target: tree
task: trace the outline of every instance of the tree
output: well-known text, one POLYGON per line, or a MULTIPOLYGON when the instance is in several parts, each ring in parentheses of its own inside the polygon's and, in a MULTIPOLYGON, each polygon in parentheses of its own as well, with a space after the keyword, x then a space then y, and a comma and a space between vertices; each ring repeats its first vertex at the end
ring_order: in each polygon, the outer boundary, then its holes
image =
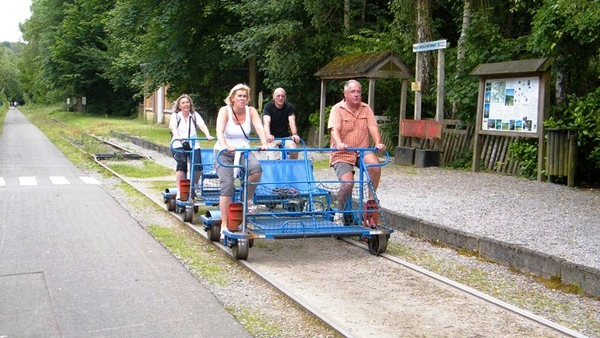
POLYGON ((33 102, 42 103, 48 103, 55 102, 65 96, 65 92, 64 88, 58 89, 55 84, 56 80, 52 75, 52 70, 56 68, 56 64, 51 57, 49 48, 54 42, 56 33, 60 24, 64 17, 63 10, 70 1, 50 0, 37 0, 32 3, 32 16, 21 27, 23 34, 24 40, 28 42, 23 52, 23 57, 19 65, 21 72, 21 82, 26 93, 33 102))
POLYGON ((312 74, 332 59, 338 44, 334 43, 336 37, 341 38, 344 30, 342 9, 338 1, 322 1, 312 0, 306 1, 294 0, 274 1, 248 0, 231 7, 233 13, 238 16, 242 25, 241 29, 225 37, 223 47, 227 53, 236 55, 243 60, 255 59, 262 78, 262 85, 257 89, 266 91, 266 100, 270 99, 270 93, 277 87, 285 87, 289 100, 295 104, 298 113, 297 122, 300 126, 308 124, 308 115, 318 109, 319 97, 318 83, 312 74))
POLYGON ((177 0, 166 2, 154 0, 120 0, 111 15, 109 30, 115 44, 112 53, 126 59, 128 63, 122 63, 115 59, 111 66, 111 73, 114 79, 125 84, 125 78, 118 80, 119 70, 124 68, 131 72, 137 67, 134 77, 137 84, 145 82, 149 91, 164 85, 169 85, 169 95, 175 97, 182 93, 189 93, 198 107, 216 115, 217 108, 223 104, 223 98, 233 85, 247 78, 247 67, 242 67, 243 61, 236 55, 227 55, 222 47, 223 37, 240 28, 240 23, 231 11, 231 7, 237 4, 233 1, 207 0, 177 0), (125 33, 123 25, 133 32, 125 33), (135 48, 129 48, 130 44, 135 44, 135 48), (139 65, 144 65, 143 70, 139 65))
POLYGON ((108 61, 104 73, 105 77, 116 91, 125 91, 131 93, 133 99, 139 102, 143 100, 145 95, 149 90, 144 91, 144 75, 142 49, 143 37, 146 32, 145 25, 147 13, 144 8, 144 3, 137 1, 121 1, 116 2, 114 7, 110 10, 106 27, 107 35, 107 55, 108 61))
POLYGON ((542 5, 535 13, 532 32, 528 45, 530 49, 540 55, 555 57, 553 68, 556 79, 556 104, 566 105, 570 92, 582 97, 599 85, 598 77, 599 67, 592 68, 592 59, 596 65, 599 61, 600 43, 600 2, 592 0, 571 1, 567 0, 545 0, 542 5))
POLYGON ((112 86, 107 73, 110 63, 110 57, 108 53, 106 25, 109 14, 114 5, 114 1, 87 0, 78 1, 39 0, 32 4, 32 16, 23 26, 24 39, 29 42, 24 53, 24 58, 27 62, 22 64, 22 68, 28 67, 34 69, 24 69, 22 80, 35 102, 54 102, 69 97, 79 97, 86 96, 90 110, 110 114, 131 115, 135 110, 137 103, 133 98, 133 92, 124 87, 117 88, 112 86))
POLYGON ((22 101, 23 99, 21 87, 18 78, 19 73, 17 68, 18 56, 13 50, 5 45, 0 45, 0 93, 6 97, 10 101, 22 101))

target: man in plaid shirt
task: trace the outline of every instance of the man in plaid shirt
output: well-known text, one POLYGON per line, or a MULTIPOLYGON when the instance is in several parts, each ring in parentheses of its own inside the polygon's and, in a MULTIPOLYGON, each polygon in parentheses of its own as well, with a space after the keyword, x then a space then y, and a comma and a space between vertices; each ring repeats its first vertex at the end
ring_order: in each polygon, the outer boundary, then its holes
MULTIPOLYGON (((332 107, 329 118, 328 127, 330 134, 330 147, 338 150, 331 152, 330 163, 340 181, 348 181, 348 183, 342 184, 338 192, 338 208, 342 210, 352 193, 354 176, 354 167, 358 165, 358 153, 354 151, 347 151, 346 148, 368 148, 370 144, 369 135, 372 140, 375 148, 380 151, 386 151, 386 146, 381 141, 381 137, 374 114, 370 106, 361 100, 361 84, 355 80, 348 80, 344 86, 344 99, 332 107)), ((374 189, 377 190, 381 175, 381 167, 377 166, 368 167, 369 173, 374 189)), ((378 164, 380 159, 371 151, 363 153, 365 164, 378 164)), ((343 213, 337 213, 334 220, 337 223, 343 223, 343 213)), ((374 198, 369 191, 369 200, 374 198)))

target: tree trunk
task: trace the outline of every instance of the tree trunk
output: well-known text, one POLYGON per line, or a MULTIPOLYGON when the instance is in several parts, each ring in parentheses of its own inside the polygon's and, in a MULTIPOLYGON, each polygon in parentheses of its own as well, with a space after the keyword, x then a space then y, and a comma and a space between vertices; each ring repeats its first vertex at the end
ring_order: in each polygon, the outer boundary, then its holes
POLYGON ((361 14, 361 18, 363 22, 365 21, 366 17, 366 0, 362 0, 361 14))
MULTIPOLYGON (((570 80, 572 74, 567 66, 568 62, 564 56, 559 54, 554 61, 552 66, 556 73, 555 94, 556 104, 560 106, 568 104, 568 96, 572 90, 570 80)), ((558 119, 560 119, 564 116, 554 116, 558 119)), ((583 64, 583 60, 580 60, 581 64, 583 64)))
POLYGON ((251 57, 248 61, 249 71, 249 87, 251 88, 250 93, 251 97, 249 98, 251 102, 251 106, 252 105, 258 109, 258 104, 257 100, 258 96, 257 91, 257 74, 258 74, 256 58, 255 57, 251 57))
MULTIPOLYGON (((462 65, 462 61, 465 57, 466 41, 467 35, 467 31, 470 25, 470 21, 472 13, 471 10, 471 0, 464 0, 463 11, 463 17, 460 37, 459 38, 457 48, 457 67, 455 77, 457 79, 462 76, 463 70, 462 65)), ((458 102, 455 98, 452 103, 452 118, 454 119, 457 115, 459 107, 458 102)))
MULTIPOLYGON (((432 36, 431 21, 431 0, 417 0, 417 43, 431 41, 432 36)), ((431 80, 431 73, 432 53, 426 52, 417 53, 422 72, 421 92, 426 93, 429 91, 431 80)))
POLYGON ((462 72, 460 60, 465 58, 465 48, 467 35, 467 31, 470 25, 470 21, 472 13, 471 10, 471 0, 464 0, 463 15, 462 25, 461 29, 461 33, 458 41, 457 52, 458 68, 459 73, 462 72))
POLYGON ((349 35, 350 27, 350 0, 344 0, 344 27, 347 35, 348 33, 349 35))
MULTIPOLYGON (((555 95, 557 105, 563 105, 567 104, 568 93, 568 89, 567 80, 568 76, 565 73, 564 69, 559 69, 556 73, 556 85, 555 83, 556 97, 555 95)), ((562 117, 556 117, 561 119, 562 117)))

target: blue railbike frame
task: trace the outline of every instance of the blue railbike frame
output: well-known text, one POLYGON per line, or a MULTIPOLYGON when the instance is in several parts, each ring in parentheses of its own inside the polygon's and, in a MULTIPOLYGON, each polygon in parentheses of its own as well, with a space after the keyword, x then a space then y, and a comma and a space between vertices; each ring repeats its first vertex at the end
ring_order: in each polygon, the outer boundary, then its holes
MULTIPOLYGON (((294 216, 290 219, 278 218, 268 212, 261 214, 262 218, 259 220, 254 214, 249 219, 248 206, 244 202, 243 213, 243 219, 240 231, 223 230, 224 238, 224 245, 235 246, 237 240, 242 239, 271 238, 289 238, 359 236, 370 237, 393 232, 386 227, 374 228, 367 228, 359 225, 353 226, 330 226, 321 220, 320 223, 328 225, 320 227, 314 226, 314 220, 317 216, 321 219, 333 218, 334 210, 299 212, 290 212, 288 216, 294 216), (313 224, 302 224, 302 222, 309 222, 312 218, 313 224), (267 221, 268 216, 272 216, 273 220, 267 221), (297 216, 308 216, 304 219, 298 218, 297 216), (296 230, 290 231, 291 224, 296 230), (271 225, 276 222, 278 226, 271 225), (247 228, 252 224, 252 229, 247 228)), ((375 164, 365 164, 362 160, 363 154, 368 151, 377 152, 376 148, 349 148, 348 151, 355 151, 362 157, 359 161, 359 180, 354 182, 358 183, 358 209, 352 209, 353 202, 351 197, 343 210, 353 210, 354 224, 362 224, 364 202, 364 184, 370 184, 375 199, 376 198, 368 171, 370 166, 383 166, 389 163, 389 154, 385 152, 386 158, 383 162, 375 164)), ((217 162, 224 167, 239 168, 243 174, 241 178, 242 190, 242 201, 248 201, 247 184, 257 184, 248 182, 248 171, 243 169, 248 167, 248 153, 261 151, 257 148, 239 148, 234 150, 245 153, 243 164, 226 165, 220 162, 219 156, 222 151, 217 154, 217 162)), ((295 149, 270 149, 266 151, 298 151, 305 153, 304 160, 291 160, 305 163, 306 170, 310 170, 312 178, 312 165, 306 156, 309 151, 326 152, 337 151, 330 148, 299 148, 295 149)), ((321 183, 340 184, 340 181, 321 181, 321 183)))

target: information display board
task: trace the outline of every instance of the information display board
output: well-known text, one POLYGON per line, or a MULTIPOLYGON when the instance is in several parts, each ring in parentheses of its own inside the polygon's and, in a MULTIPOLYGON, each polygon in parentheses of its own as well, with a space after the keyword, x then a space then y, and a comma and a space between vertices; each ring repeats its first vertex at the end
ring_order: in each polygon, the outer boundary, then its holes
POLYGON ((496 79, 486 80, 485 87, 483 109, 482 130, 496 131, 501 132, 518 132, 536 134, 538 126, 538 109, 540 90, 540 82, 539 77, 524 77, 522 78, 496 79))

